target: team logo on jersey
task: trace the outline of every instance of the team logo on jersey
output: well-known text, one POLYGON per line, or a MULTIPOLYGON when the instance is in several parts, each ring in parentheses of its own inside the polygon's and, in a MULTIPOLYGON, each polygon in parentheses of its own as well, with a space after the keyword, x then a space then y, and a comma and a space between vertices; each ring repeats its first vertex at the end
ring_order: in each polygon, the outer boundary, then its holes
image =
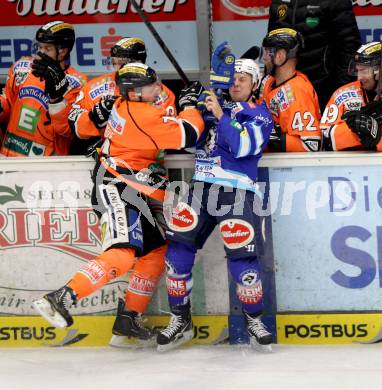
POLYGON ((254 239, 254 231, 252 226, 247 222, 243 220, 237 219, 230 219, 224 221, 220 223, 219 228, 222 235, 225 246, 230 249, 235 249, 243 247, 249 243, 254 239))
POLYGON ((190 231, 196 227, 198 221, 198 217, 195 211, 187 204, 183 202, 180 202, 173 211, 171 218, 168 222, 170 228, 175 231, 183 232, 190 231))
POLYGON ((255 284, 259 278, 257 273, 256 270, 252 269, 253 270, 247 270, 240 274, 239 279, 243 285, 247 286, 251 286, 255 284))

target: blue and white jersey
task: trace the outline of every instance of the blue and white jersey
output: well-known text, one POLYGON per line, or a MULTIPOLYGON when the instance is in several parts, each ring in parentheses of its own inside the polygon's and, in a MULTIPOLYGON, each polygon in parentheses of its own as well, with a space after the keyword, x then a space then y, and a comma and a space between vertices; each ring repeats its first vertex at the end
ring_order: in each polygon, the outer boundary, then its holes
POLYGON ((272 115, 264 104, 251 107, 247 102, 224 102, 223 107, 223 115, 219 121, 208 112, 204 113, 206 128, 196 147, 194 180, 202 181, 247 190, 256 191, 257 168, 258 162, 267 143, 273 126, 272 115))

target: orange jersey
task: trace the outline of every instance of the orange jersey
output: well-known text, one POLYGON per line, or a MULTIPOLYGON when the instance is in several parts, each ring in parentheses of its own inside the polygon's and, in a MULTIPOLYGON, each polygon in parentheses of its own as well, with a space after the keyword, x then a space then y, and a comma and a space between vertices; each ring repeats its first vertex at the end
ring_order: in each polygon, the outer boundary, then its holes
POLYGON ((295 76, 283 83, 279 86, 275 87, 275 78, 270 76, 266 80, 263 92, 263 98, 266 102, 272 114, 275 124, 280 127, 284 146, 283 151, 292 152, 319 151, 321 143, 321 133, 319 125, 320 115, 318 99, 315 91, 312 85, 306 76, 302 73, 297 71, 295 76))
POLYGON ((146 168, 152 163, 156 162, 161 149, 179 149, 185 146, 186 136, 182 120, 186 121, 192 125, 197 133, 200 135, 204 128, 204 123, 200 112, 196 109, 188 109, 183 111, 177 116, 168 113, 168 108, 163 104, 158 104, 142 102, 133 102, 124 100, 120 97, 114 104, 104 135, 106 139, 102 147, 102 154, 113 158, 117 165, 123 167, 128 167, 134 170, 140 170, 146 168))
MULTIPOLYGON (((67 118, 58 120, 49 114, 50 106, 48 96, 45 95, 45 81, 33 76, 31 66, 33 59, 25 56, 15 63, 9 70, 3 95, 0 98, 5 111, 0 114, 0 121, 4 122, 8 121, 7 129, 2 142, 0 153, 6 156, 28 157, 35 156, 64 155, 68 153, 71 137, 71 133, 67 118)), ((70 104, 74 101, 78 92, 87 79, 87 77, 70 66, 65 70, 69 83, 69 89, 63 98, 70 104)))
MULTIPOLYGON (((108 95, 119 95, 119 90, 115 82, 115 72, 112 72, 93 79, 88 82, 82 89, 73 105, 69 115, 69 119, 72 128, 77 136, 77 137, 86 139, 95 136, 102 136, 102 133, 89 118, 89 113, 93 108, 95 104, 99 102, 102 97, 108 95)), ((162 98, 166 107, 175 111, 175 96, 169 89, 162 84, 162 98)))
MULTIPOLYGON (((367 95, 363 90, 360 81, 356 81, 347 84, 339 88, 334 92, 326 106, 325 110, 321 119, 321 128, 323 133, 324 147, 327 150, 365 150, 364 146, 362 145, 358 136, 350 129, 345 121, 341 119, 342 115, 346 112, 356 110, 358 110, 369 102, 367 95)), ((382 142, 381 140, 377 146, 377 151, 382 151, 382 142)))

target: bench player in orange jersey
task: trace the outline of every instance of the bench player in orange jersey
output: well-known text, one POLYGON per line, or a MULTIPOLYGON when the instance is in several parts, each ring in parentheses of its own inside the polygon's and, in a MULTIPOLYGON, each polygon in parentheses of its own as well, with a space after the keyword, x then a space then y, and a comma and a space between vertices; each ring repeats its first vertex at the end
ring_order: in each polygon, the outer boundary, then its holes
MULTIPOLYGON (((132 270, 125 304, 120 300, 113 331, 114 336, 133 337, 145 344, 153 339, 154 333, 142 324, 141 315, 145 310, 164 268, 164 257, 166 245, 161 224, 164 222, 161 202, 164 198, 166 179, 157 168, 157 156, 161 149, 178 149, 193 146, 204 128, 202 116, 196 108, 198 98, 202 90, 201 85, 197 83, 181 91, 179 102, 181 113, 177 116, 169 115, 161 97, 162 87, 154 70, 146 65, 139 63, 127 63, 117 72, 116 83, 121 95, 114 103, 104 134, 105 140, 101 149, 101 155, 93 174, 94 186, 92 197, 93 206, 100 219, 103 235, 103 252, 77 272, 65 286, 34 301, 34 308, 57 328, 69 326, 74 322, 69 312, 71 305, 100 288, 110 281, 132 270)), ((121 345, 117 340, 111 345, 121 345)))
POLYGON ((282 28, 268 32, 263 41, 263 59, 266 68, 270 75, 266 80, 263 91, 263 96, 272 114, 275 123, 275 127, 271 135, 267 150, 273 152, 304 152, 308 151, 315 152, 321 149, 321 134, 319 125, 320 115, 318 99, 313 87, 306 75, 296 70, 299 48, 303 46, 303 39, 300 33, 292 29, 282 28))
MULTIPOLYGON (((114 71, 91 80, 83 87, 71 109, 69 116, 69 123, 73 133, 80 139, 88 139, 92 137, 99 137, 103 135, 113 104, 119 94, 119 90, 115 82, 116 73, 123 64, 130 62, 138 62, 145 63, 147 55, 144 41, 136 37, 127 37, 120 40, 110 49, 110 63, 114 67, 114 71)), ((175 96, 167 87, 162 84, 161 98, 170 112, 175 112, 175 96)), ((61 115, 67 115, 64 111, 61 115)))
POLYGON ((81 73, 66 63, 75 42, 75 33, 72 24, 56 21, 46 24, 36 31, 36 43, 38 52, 34 59, 30 57, 24 57, 17 61, 9 70, 4 92, 0 99, 0 122, 9 122, 1 145, 0 154, 11 157, 24 157, 58 155, 67 155, 72 136, 67 119, 57 118, 55 113, 64 107, 68 107, 73 103, 78 92, 88 79, 81 73))
POLYGON ((355 54, 354 58, 349 65, 349 72, 353 75, 357 75, 357 81, 349 83, 339 88, 335 91, 327 104, 321 120, 321 126, 323 134, 323 144, 324 150, 332 151, 341 150, 373 150, 382 151, 381 133, 382 119, 382 102, 377 99, 377 91, 378 81, 380 77, 381 57, 381 42, 372 42, 361 46, 355 54))

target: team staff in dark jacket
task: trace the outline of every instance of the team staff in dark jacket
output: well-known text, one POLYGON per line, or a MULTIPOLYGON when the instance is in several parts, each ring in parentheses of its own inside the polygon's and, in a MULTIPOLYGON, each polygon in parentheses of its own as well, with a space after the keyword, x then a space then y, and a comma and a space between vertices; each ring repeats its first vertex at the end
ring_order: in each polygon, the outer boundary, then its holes
POLYGON ((361 44, 360 35, 352 8, 352 0, 273 0, 270 9, 270 17, 268 27, 268 31, 283 27, 289 27, 298 31, 304 36, 305 48, 301 50, 297 68, 307 75, 312 83, 318 95, 322 112, 332 93, 339 87, 354 80, 347 72, 349 63, 354 54, 361 44))

